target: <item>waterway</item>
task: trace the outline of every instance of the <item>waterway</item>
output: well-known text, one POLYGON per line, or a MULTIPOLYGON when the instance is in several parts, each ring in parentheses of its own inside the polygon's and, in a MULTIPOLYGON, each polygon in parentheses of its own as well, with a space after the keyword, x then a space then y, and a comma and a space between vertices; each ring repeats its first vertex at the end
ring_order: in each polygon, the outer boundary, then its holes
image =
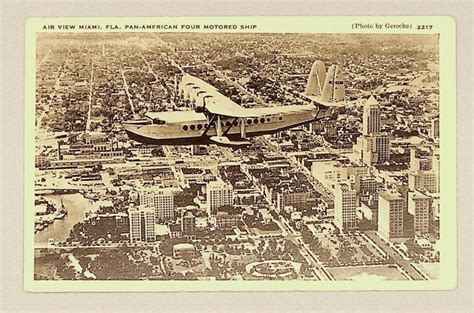
POLYGON ((44 230, 40 231, 35 234, 35 243, 40 244, 47 244, 49 238, 54 238, 55 242, 65 241, 69 237, 70 231, 76 223, 83 221, 85 213, 93 210, 92 201, 83 197, 83 195, 79 193, 74 194, 54 195, 45 195, 44 198, 53 202, 57 207, 61 207, 61 198, 68 213, 69 214, 60 220, 56 220, 44 230))

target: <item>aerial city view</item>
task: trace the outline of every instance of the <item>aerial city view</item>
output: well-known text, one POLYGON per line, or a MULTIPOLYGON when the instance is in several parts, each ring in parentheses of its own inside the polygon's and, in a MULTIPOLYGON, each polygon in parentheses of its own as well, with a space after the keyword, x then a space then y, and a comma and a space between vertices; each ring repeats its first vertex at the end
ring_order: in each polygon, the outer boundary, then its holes
POLYGON ((34 280, 252 280, 375 281, 430 280, 439 278, 439 216, 439 60, 437 35, 285 34, 247 33, 100 32, 96 33, 40 33, 36 43, 35 199, 31 212, 34 217, 34 280))

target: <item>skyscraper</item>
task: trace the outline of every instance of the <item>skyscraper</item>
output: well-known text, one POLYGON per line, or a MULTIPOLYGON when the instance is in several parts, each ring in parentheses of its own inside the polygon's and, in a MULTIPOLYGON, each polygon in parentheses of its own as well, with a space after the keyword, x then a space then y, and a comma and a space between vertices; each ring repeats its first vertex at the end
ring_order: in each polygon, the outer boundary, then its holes
POLYGON ((174 220, 175 216, 174 199, 174 188, 162 188, 151 187, 147 188, 144 188, 139 191, 139 200, 141 206, 153 208, 155 211, 155 216, 156 222, 165 222, 170 220, 174 220))
POLYGON ((388 135, 384 134, 379 134, 375 136, 375 150, 377 157, 377 161, 375 162, 384 162, 390 160, 390 141, 388 135))
POLYGON ((356 215, 356 210, 357 202, 356 191, 350 187, 347 183, 339 183, 335 189, 334 216, 334 221, 336 225, 339 229, 343 231, 353 229, 357 226, 356 215))
POLYGON ((215 215, 217 208, 221 207, 225 205, 233 205, 233 188, 231 184, 226 183, 222 181, 211 181, 207 183, 206 190, 207 212, 209 216, 215 215))
POLYGON ((408 212, 414 216, 414 229, 416 235, 421 235, 429 232, 429 226, 431 215, 431 208, 432 198, 424 194, 419 191, 409 192, 408 207, 408 212))
POLYGON ((381 133, 381 112, 379 102, 372 96, 364 103, 363 107, 362 136, 357 138, 357 143, 354 147, 354 151, 358 159, 363 163, 369 166, 390 160, 390 140, 388 134, 381 133))
POLYGON ((153 208, 144 207, 141 206, 128 209, 129 219, 129 238, 131 243, 140 242, 148 242, 156 240, 155 229, 155 212, 153 208))
POLYGON ((403 214, 405 207, 405 201, 403 197, 398 193, 393 191, 384 191, 379 194, 378 207, 378 231, 380 235, 386 239, 398 238, 403 236, 403 214))
POLYGON ((377 134, 380 132, 381 126, 380 107, 378 101, 372 96, 364 103, 363 110, 363 135, 368 135, 377 134))
POLYGON ((384 134, 374 134, 370 135, 364 135, 357 138, 357 144, 354 149, 357 156, 362 162, 368 166, 378 163, 384 162, 390 160, 390 141, 388 135, 384 134))

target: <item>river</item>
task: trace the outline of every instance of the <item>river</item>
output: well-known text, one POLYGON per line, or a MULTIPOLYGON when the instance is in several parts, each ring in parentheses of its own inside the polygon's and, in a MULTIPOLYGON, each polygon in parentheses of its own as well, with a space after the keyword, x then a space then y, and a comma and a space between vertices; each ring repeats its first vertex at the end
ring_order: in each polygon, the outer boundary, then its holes
POLYGON ((85 213, 92 210, 92 201, 83 197, 83 195, 79 193, 74 194, 54 195, 45 195, 44 198, 53 202, 59 208, 61 204, 61 198, 68 213, 69 214, 60 220, 56 220, 44 230, 40 231, 35 234, 35 243, 46 244, 49 238, 54 238, 54 242, 59 242, 64 241, 68 238, 70 231, 76 223, 83 221, 85 213))

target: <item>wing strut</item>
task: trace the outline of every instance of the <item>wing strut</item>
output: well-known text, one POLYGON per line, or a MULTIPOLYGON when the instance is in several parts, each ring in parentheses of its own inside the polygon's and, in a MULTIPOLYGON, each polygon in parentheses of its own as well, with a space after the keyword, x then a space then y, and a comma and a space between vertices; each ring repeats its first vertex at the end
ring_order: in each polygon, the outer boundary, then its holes
POLYGON ((210 128, 212 124, 213 123, 214 123, 216 116, 217 115, 212 115, 212 116, 207 125, 203 134, 203 136, 205 136, 210 128))
POLYGON ((245 127, 245 121, 244 119, 240 119, 241 133, 241 138, 245 139, 246 138, 245 127))
POLYGON ((222 136, 222 131, 221 116, 219 115, 217 115, 217 135, 218 137, 222 136))
POLYGON ((314 119, 317 120, 327 117, 331 116, 334 110, 334 107, 326 107, 317 103, 314 103, 317 109, 317 111, 316 115, 314 119))
POLYGON ((231 124, 227 127, 223 133, 223 135, 226 135, 230 130, 234 124, 238 119, 238 117, 234 118, 231 122, 231 124))

